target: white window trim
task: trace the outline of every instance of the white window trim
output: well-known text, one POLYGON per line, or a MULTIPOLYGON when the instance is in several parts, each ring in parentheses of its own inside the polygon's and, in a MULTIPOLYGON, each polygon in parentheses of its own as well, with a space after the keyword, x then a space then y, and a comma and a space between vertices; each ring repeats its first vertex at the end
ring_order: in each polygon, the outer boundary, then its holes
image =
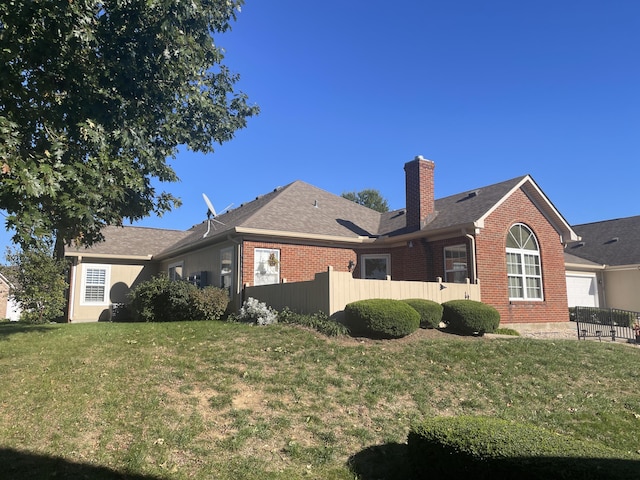
POLYGON ((537 247, 537 250, 529 250, 518 248, 506 247, 505 256, 505 262, 508 253, 520 256, 519 259, 522 270, 522 274, 511 274, 507 273, 507 278, 514 277, 518 277, 522 279, 523 291, 523 297, 513 297, 509 296, 510 301, 517 301, 540 302, 544 301, 543 274, 542 264, 540 252, 540 245, 536 236, 532 229, 524 224, 517 223, 512 225, 509 229, 507 236, 514 226, 520 225, 526 228, 532 235, 537 247), (526 270, 525 255, 535 256, 538 260, 538 264, 540 271, 540 275, 527 275, 526 270), (527 278, 539 278, 540 282, 540 297, 528 297, 527 290, 527 278))
POLYGON ((183 270, 182 271, 181 279, 185 279, 184 270, 184 261, 179 261, 181 262, 175 262, 168 265, 167 270, 167 274, 171 280, 173 280, 170 273, 172 269, 179 267, 183 270))
POLYGON ((80 305, 83 306, 107 306, 110 302, 109 291, 111 286, 110 281, 110 277, 111 265, 105 264, 83 264, 82 275, 80 305), (103 300, 94 302, 85 300, 86 296, 87 278, 87 269, 94 269, 105 270, 105 279, 103 300))
POLYGON ((254 250, 253 280, 254 285, 263 285, 276 284, 280 283, 281 277, 281 253, 280 249, 275 248, 257 247, 254 250), (269 255, 273 254, 276 256, 277 264, 278 265, 272 266, 265 267, 274 270, 271 274, 276 276, 275 281, 268 283, 256 282, 258 273, 257 268, 257 261, 260 253, 265 252, 269 255))
POLYGON ((229 289, 229 295, 233 289, 233 282, 235 266, 234 257, 234 247, 227 247, 220 250, 220 254, 219 258, 220 262, 220 276, 219 274, 220 287, 223 288, 223 277, 227 276, 230 278, 229 289), (223 269, 222 259, 224 254, 230 252, 231 256, 231 263, 230 272, 226 274, 221 273, 223 269))
POLYGON ((361 257, 361 278, 366 280, 366 260, 371 259, 385 259, 387 267, 387 272, 386 277, 391 275, 391 254, 362 254, 361 257))

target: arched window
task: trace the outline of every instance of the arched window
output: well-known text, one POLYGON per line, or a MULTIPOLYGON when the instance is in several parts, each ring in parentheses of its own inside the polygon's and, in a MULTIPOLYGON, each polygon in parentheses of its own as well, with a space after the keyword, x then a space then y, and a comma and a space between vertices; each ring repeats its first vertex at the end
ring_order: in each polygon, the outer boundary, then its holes
POLYGON ((522 224, 515 224, 510 228, 506 242, 506 252, 509 298, 511 300, 543 300, 541 265, 539 246, 536 237, 528 227, 522 224))

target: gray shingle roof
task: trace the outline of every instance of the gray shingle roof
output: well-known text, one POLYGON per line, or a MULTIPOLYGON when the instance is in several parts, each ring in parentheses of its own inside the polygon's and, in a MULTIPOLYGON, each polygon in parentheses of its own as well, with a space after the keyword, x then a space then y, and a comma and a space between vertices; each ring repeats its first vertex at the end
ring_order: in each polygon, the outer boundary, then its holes
POLYGON ((188 233, 183 231, 141 227, 129 226, 123 227, 109 226, 104 228, 102 232, 105 238, 103 242, 98 243, 89 248, 83 247, 67 247, 65 250, 67 254, 76 255, 88 254, 95 255, 110 255, 139 256, 144 257, 154 255, 160 252, 185 237, 188 233))
POLYGON ((578 242, 574 242, 567 247, 566 252, 572 255, 598 263, 612 266, 631 265, 640 264, 640 216, 633 216, 619 219, 615 219, 579 225, 572 227, 583 239, 578 242))
MULTIPOLYGON (((185 249, 197 248, 226 237, 230 232, 252 230, 304 236, 320 236, 343 239, 349 241, 386 236, 392 237, 412 232, 406 226, 406 211, 402 209, 382 214, 302 181, 296 181, 288 185, 281 187, 220 215, 210 222, 205 221, 184 232, 136 227, 108 227, 104 232, 106 241, 91 248, 90 254, 153 255, 157 257, 167 257, 185 249)), ((443 198, 435 201, 436 214, 423 229, 424 233, 434 232, 471 224, 483 218, 514 188, 520 184, 527 176, 516 178, 443 198)), ((538 196, 537 187, 531 187, 531 191, 538 196)))
MULTIPOLYGON (((234 228, 243 228, 280 232, 293 232, 301 234, 340 237, 347 239, 356 239, 362 236, 376 236, 380 226, 381 214, 375 211, 301 181, 297 181, 278 189, 216 217, 217 222, 212 221, 208 238, 223 236, 234 228)), ((171 251, 204 242, 203 237, 207 230, 209 224, 205 221, 190 230, 187 236, 167 249, 171 251)))

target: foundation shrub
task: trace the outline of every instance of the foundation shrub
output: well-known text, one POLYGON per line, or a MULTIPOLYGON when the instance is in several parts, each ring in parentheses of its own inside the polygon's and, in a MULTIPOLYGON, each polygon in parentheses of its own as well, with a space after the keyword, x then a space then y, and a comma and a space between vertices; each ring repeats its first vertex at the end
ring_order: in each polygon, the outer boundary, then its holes
POLYGON ((199 320, 216 320, 221 318, 228 302, 228 298, 224 290, 214 287, 206 287, 201 290, 194 285, 184 281, 172 281, 165 275, 160 275, 142 283, 132 290, 129 296, 129 305, 127 306, 128 320, 136 322, 161 322, 199 320))
POLYGON ((342 324, 330 318, 323 312, 319 312, 312 314, 304 314, 295 312, 286 307, 282 311, 278 313, 278 320, 280 323, 293 324, 302 326, 313 329, 327 336, 339 336, 348 334, 348 329, 342 324))
POLYGON ((193 311, 193 315, 194 319, 203 320, 218 320, 222 319, 226 312, 229 301, 228 292, 224 289, 211 286, 208 286, 201 289, 196 288, 191 290, 190 295, 190 300, 193 311))
POLYGON ((458 417, 436 417, 417 422, 411 426, 407 443, 409 460, 417 478, 456 479, 460 478, 532 480, 537 479, 612 479, 637 478, 639 471, 638 462, 632 460, 631 454, 615 450, 595 442, 583 441, 560 435, 536 426, 494 418, 462 416, 458 417))
POLYGON ((442 319, 449 329, 456 332, 464 334, 476 334, 493 333, 499 327, 500 317, 499 313, 495 308, 481 302, 470 300, 452 300, 447 302, 443 303, 443 315, 442 319))
POLYGON ((352 335, 369 336, 373 338, 398 338, 406 336, 418 329, 420 324, 420 314, 405 302, 399 300, 385 299, 370 299, 349 303, 345 308, 345 323, 352 335))
POLYGON ((407 300, 402 300, 416 310, 420 315, 420 328, 437 328, 442 320, 443 310, 442 305, 437 302, 425 299, 405 299, 407 300))

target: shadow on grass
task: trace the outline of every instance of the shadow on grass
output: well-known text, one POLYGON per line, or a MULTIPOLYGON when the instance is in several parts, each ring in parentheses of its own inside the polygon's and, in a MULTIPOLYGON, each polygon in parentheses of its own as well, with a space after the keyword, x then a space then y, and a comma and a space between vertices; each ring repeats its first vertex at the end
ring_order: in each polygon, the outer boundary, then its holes
POLYGON ((160 477, 156 477, 118 472, 104 467, 72 462, 65 459, 40 455, 6 448, 0 448, 0 463, 1 467, 0 476, 2 478, 21 480, 34 480, 55 478, 57 480, 85 479, 100 480, 160 480, 160 477))
POLYGON ((23 323, 15 322, 9 322, 5 323, 0 323, 0 340, 6 339, 10 335, 19 333, 40 332, 51 331, 51 329, 46 326, 42 325, 32 325, 23 323))
POLYGON ((577 478, 584 480, 607 480, 640 479, 640 461, 636 460, 601 458, 522 457, 501 459, 495 459, 491 462, 455 461, 434 462, 438 465, 433 465, 423 459, 415 471, 412 467, 407 444, 390 443, 368 447, 349 458, 348 463, 350 470, 362 480, 454 480, 460 478, 474 478, 474 480, 493 480, 497 478, 504 480, 563 480, 577 478))
POLYGON ((348 461, 348 466, 355 475, 362 480, 408 480, 413 478, 409 462, 407 444, 389 443, 388 444, 372 446, 361 451, 350 457, 348 461))

